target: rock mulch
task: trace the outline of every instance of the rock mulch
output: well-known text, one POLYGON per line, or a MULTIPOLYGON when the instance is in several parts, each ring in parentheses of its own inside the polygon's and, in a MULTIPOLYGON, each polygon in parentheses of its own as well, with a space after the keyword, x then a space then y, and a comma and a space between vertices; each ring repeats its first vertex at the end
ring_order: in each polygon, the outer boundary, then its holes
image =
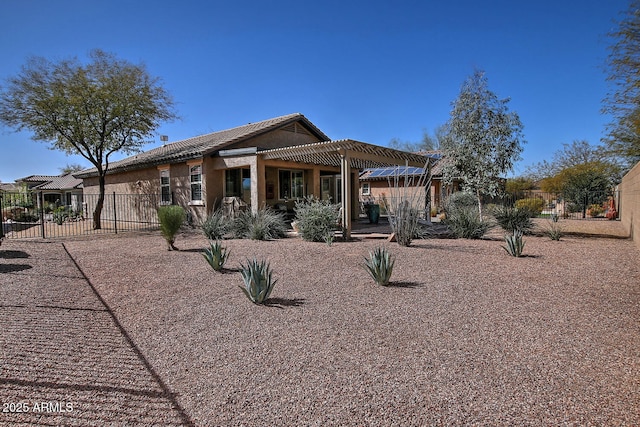
POLYGON ((56 414, 0 414, 0 423, 18 421, 28 424, 93 424, 94 419, 115 425, 180 424, 261 426, 266 425, 414 426, 437 425, 640 425, 640 252, 634 242, 618 238, 587 238, 571 235, 558 242, 539 236, 526 236, 525 257, 517 259, 502 251, 499 235, 483 240, 417 240, 408 249, 382 239, 313 244, 294 238, 265 242, 232 240, 222 243, 232 251, 227 271, 215 274, 201 256, 205 238, 188 232, 177 239, 178 252, 168 252, 160 234, 132 234, 48 243, 5 241, 0 251, 1 401, 71 401, 75 411, 56 414), (268 306, 253 306, 240 291, 239 263, 250 257, 268 258, 278 281, 268 306), (363 257, 377 245, 386 246, 397 259, 391 287, 377 287, 362 269, 363 257))

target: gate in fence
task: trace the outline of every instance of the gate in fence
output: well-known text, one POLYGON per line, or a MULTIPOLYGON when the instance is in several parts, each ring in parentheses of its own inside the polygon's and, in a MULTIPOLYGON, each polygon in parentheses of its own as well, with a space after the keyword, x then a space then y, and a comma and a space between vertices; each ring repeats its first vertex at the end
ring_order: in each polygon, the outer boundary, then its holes
POLYGON ((2 227, 0 231, 0 237, 11 239, 34 238, 48 238, 116 233, 123 231, 157 229, 159 225, 156 208, 160 205, 161 198, 160 194, 106 194, 101 216, 101 229, 94 229, 93 216, 98 200, 98 194, 83 194, 66 201, 71 204, 61 204, 59 200, 52 202, 46 200, 42 192, 30 191, 0 193, 0 205, 2 216, 2 227))

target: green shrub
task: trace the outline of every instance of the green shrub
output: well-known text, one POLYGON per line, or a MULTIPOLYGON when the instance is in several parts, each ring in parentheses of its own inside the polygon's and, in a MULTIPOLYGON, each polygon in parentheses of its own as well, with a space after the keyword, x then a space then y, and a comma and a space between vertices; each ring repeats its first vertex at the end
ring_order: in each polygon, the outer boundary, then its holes
POLYGON ((266 260, 260 261, 254 258, 253 260, 247 260, 247 265, 241 264, 240 270, 244 283, 244 287, 240 287, 245 295, 255 304, 263 304, 270 295, 277 281, 272 278, 272 272, 269 265, 266 260))
POLYGON ((604 214, 605 210, 601 205, 597 204, 590 204, 588 208, 587 212, 589 216, 594 218, 600 216, 604 214))
POLYGON ((531 216, 537 216, 541 214, 545 204, 544 200, 539 198, 527 198, 521 199, 515 202, 515 209, 528 210, 531 214, 531 216))
POLYGON ((319 200, 311 195, 303 200, 295 202, 296 221, 300 236, 306 241, 319 242, 328 241, 336 229, 339 216, 339 205, 333 204, 326 200, 319 200))
POLYGON ((453 234, 458 238, 477 239, 481 238, 489 229, 491 225, 486 221, 481 221, 477 207, 465 207, 446 214, 448 215, 446 217, 442 222, 447 225, 453 234))
POLYGON ((522 233, 518 231, 514 231, 512 235, 508 235, 504 238, 507 245, 502 247, 510 254, 515 257, 522 257, 523 249, 525 244, 522 233))
POLYGON ((221 271, 224 265, 230 254, 230 251, 221 246, 220 242, 210 243, 210 247, 205 249, 203 256, 208 263, 214 271, 221 271))
POLYGON ((53 211, 53 219, 56 224, 61 225, 69 218, 69 215, 66 208, 64 206, 60 206, 53 211))
POLYGON ((181 206, 175 205, 169 205, 167 206, 162 206, 158 208, 158 216, 160 223, 160 230, 168 245, 168 250, 176 250, 178 249, 174 246, 175 236, 184 222, 186 218, 185 210, 181 206))
POLYGON ((445 215, 442 221, 451 231, 454 236, 458 238, 479 239, 487 232, 490 227, 489 223, 485 221, 481 221, 478 209, 478 204, 477 199, 473 194, 466 192, 454 192, 444 202, 443 207, 445 215))
POLYGON ((478 201, 475 195, 471 193, 463 191, 459 191, 453 193, 447 197, 444 203, 443 207, 446 213, 458 209, 469 208, 474 207, 477 209, 478 205, 478 201))
POLYGON ((233 220, 231 232, 235 238, 258 240, 268 240, 286 237, 287 225, 283 215, 267 207, 265 207, 254 213, 251 210, 241 211, 237 217, 233 220))
POLYGON ((383 286, 387 286, 389 285, 395 261, 395 257, 394 259, 385 248, 379 247, 369 252, 369 258, 365 258, 365 268, 376 283, 383 286))
POLYGON ((497 206, 492 209, 492 213, 496 221, 501 228, 507 232, 512 233, 515 231, 519 231, 525 234, 531 234, 534 225, 531 219, 530 210, 508 207, 497 206))
POLYGON ((231 221, 224 217, 224 213, 222 209, 217 209, 211 213, 203 223, 202 228, 204 235, 210 240, 221 240, 227 235, 230 230, 231 226, 231 221))

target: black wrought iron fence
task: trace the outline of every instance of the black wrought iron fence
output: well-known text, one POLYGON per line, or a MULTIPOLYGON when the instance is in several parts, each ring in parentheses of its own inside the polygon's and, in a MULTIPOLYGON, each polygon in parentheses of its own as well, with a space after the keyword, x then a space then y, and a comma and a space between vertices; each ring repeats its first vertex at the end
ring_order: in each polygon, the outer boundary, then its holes
POLYGON ((517 194, 508 194, 498 197, 484 199, 484 204, 489 208, 493 205, 508 206, 528 209, 538 217, 550 217, 556 215, 560 218, 571 219, 617 219, 620 211, 620 191, 598 192, 581 191, 568 194, 530 191, 517 194))
POLYGON ((23 191, 14 193, 5 192, 0 195, 0 205, 2 216, 2 227, 0 231, 0 237, 13 239, 28 238, 48 238, 113 233, 136 230, 153 230, 159 227, 157 208, 161 202, 161 194, 105 194, 99 230, 94 227, 93 215, 98 201, 98 194, 84 194, 73 197, 69 205, 46 202, 42 192, 23 191))

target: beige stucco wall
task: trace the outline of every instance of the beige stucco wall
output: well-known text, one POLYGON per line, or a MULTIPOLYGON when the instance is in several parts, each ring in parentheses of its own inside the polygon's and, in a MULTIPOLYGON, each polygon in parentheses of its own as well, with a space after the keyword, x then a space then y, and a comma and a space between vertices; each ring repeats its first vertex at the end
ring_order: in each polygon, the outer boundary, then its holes
POLYGON ((640 161, 635 167, 624 176, 619 187, 620 193, 620 217, 622 225, 640 248, 640 161))
MULTIPOLYGON (((197 225, 206 218, 208 201, 207 184, 212 185, 211 180, 207 175, 207 168, 212 171, 210 162, 199 160, 193 161, 152 167, 114 174, 107 174, 105 182, 105 189, 106 201, 102 216, 106 220, 113 219, 113 193, 116 193, 116 203, 118 207, 116 214, 119 221, 155 221, 155 212, 160 203, 158 196, 161 192, 160 185, 160 169, 169 168, 170 174, 170 189, 174 198, 174 203, 184 207, 197 225), (202 190, 204 203, 200 205, 195 205, 190 202, 190 188, 189 171, 191 164, 203 163, 202 176, 202 190)), ((98 177, 84 179, 84 194, 87 205, 87 212, 90 216, 93 213, 99 192, 98 177)))
MULTIPOLYGON (((361 181, 359 190, 360 200, 364 202, 373 201, 380 203, 385 199, 386 199, 388 203, 391 202, 390 198, 395 191, 396 190, 390 188, 389 182, 385 180, 379 180, 375 181, 361 181), (370 195, 364 195, 362 185, 363 182, 368 182, 370 185, 370 195)), ((441 181, 434 179, 431 184, 430 194, 431 200, 431 206, 437 210, 440 208, 442 195, 441 192, 441 181)), ((423 188, 409 187, 407 195, 413 197, 414 192, 418 192, 415 197, 422 197, 423 188)), ((403 182, 401 179, 399 183, 400 190, 402 190, 403 182)), ((397 193, 401 195, 402 193, 397 193)))

